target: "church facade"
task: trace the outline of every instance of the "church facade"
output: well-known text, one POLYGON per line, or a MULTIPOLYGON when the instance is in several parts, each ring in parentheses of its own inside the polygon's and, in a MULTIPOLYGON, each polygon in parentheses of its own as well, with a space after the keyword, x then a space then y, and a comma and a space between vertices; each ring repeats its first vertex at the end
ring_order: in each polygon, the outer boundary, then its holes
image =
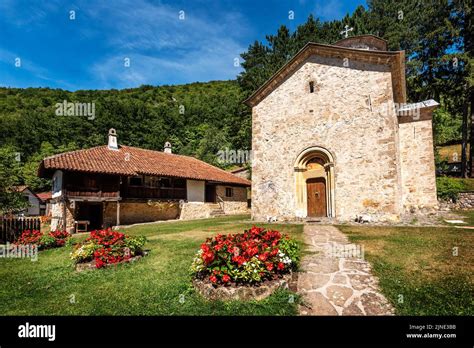
POLYGON ((293 220, 299 218, 332 218, 342 221, 352 220, 361 215, 369 215, 374 221, 397 221, 405 214, 437 208, 432 125, 432 112, 439 104, 432 100, 410 104, 406 104, 405 75, 405 56, 403 51, 387 51, 386 41, 371 35, 346 38, 332 45, 309 43, 272 77, 245 101, 252 109, 252 218, 256 220, 293 220))

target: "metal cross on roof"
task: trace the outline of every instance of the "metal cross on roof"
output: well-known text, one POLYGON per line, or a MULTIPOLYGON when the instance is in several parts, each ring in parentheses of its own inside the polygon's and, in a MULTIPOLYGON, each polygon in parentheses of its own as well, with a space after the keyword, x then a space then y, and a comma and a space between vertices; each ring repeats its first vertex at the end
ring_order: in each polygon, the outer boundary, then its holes
POLYGON ((340 33, 341 35, 345 35, 345 39, 346 38, 348 37, 348 33, 351 31, 353 31, 353 30, 352 26, 350 29, 348 25, 345 25, 345 30, 341 31, 340 33))

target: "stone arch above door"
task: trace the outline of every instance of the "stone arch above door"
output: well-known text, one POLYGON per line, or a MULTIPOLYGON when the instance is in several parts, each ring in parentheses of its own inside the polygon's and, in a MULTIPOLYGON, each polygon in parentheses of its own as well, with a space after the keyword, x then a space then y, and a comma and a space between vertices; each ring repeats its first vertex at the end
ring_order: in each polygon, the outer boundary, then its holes
POLYGON ((307 183, 312 182, 317 178, 324 179, 325 185, 325 195, 326 201, 325 213, 326 217, 335 217, 335 196, 334 191, 335 187, 334 178, 334 157, 331 152, 324 148, 318 146, 314 146, 305 149, 297 156, 294 167, 295 179, 295 196, 296 200, 295 204, 296 208, 295 215, 298 217, 308 217, 308 202, 312 204, 312 199, 308 199, 308 194, 307 183))

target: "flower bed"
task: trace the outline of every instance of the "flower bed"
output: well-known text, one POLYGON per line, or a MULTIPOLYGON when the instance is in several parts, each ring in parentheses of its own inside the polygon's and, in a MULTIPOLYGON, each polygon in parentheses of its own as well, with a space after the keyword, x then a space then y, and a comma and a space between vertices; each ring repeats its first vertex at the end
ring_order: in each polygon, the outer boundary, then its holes
POLYGON ((299 248, 295 241, 277 231, 268 230, 255 226, 241 234, 218 235, 213 238, 208 238, 197 253, 191 266, 191 270, 195 279, 194 283, 199 285, 199 289, 202 294, 203 284, 211 284, 213 288, 224 287, 259 286, 270 282, 279 280, 296 268, 299 260, 299 248))
POLYGON ((59 231, 49 232, 48 234, 44 234, 37 230, 24 230, 20 236, 14 243, 16 246, 29 245, 37 245, 38 250, 42 250, 57 247, 61 247, 65 245, 71 236, 68 232, 64 231, 59 231))
POLYGON ((129 262, 138 258, 145 254, 143 248, 147 238, 142 236, 132 237, 110 229, 91 231, 90 236, 83 243, 77 244, 71 254, 71 258, 76 265, 76 269, 93 268, 102 268, 114 264, 125 262, 129 262))

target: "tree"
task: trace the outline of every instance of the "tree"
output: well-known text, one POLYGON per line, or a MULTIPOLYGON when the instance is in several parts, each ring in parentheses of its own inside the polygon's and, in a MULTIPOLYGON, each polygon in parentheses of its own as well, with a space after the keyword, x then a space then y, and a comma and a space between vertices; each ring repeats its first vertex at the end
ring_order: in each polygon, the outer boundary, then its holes
POLYGON ((21 166, 18 160, 16 151, 10 146, 0 147, 0 213, 3 214, 13 213, 28 207, 28 203, 24 198, 22 193, 15 189, 21 182, 21 166))
POLYGON ((40 192, 47 191, 51 190, 51 180, 38 177, 37 174, 40 162, 45 158, 52 155, 77 149, 77 146, 73 143, 62 145, 56 148, 48 142, 43 142, 41 145, 40 150, 28 158, 27 162, 24 165, 21 169, 21 175, 24 183, 31 189, 36 192, 40 192))

